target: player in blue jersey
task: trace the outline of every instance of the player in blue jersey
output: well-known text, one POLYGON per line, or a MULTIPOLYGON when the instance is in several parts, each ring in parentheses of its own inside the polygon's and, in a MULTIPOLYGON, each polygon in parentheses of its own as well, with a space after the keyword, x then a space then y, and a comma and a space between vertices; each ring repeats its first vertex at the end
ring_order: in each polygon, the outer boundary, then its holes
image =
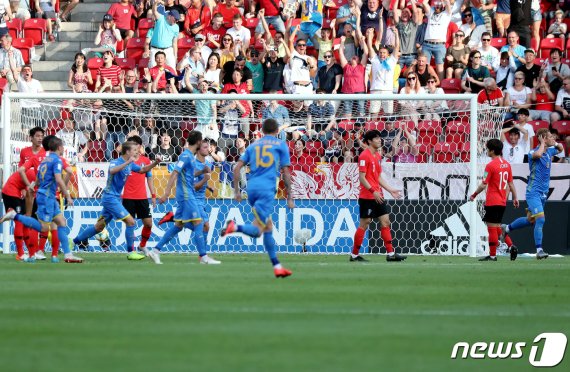
POLYGON ((288 148, 284 141, 276 138, 279 128, 278 122, 273 119, 266 119, 262 125, 263 137, 249 146, 241 157, 234 169, 234 189, 236 201, 241 202, 242 196, 239 188, 240 172, 244 166, 249 165, 250 169, 249 178, 247 184, 247 190, 248 202, 252 207, 255 218, 253 224, 238 225, 233 221, 228 221, 221 234, 223 236, 233 233, 239 232, 254 238, 260 237, 263 233, 263 242, 274 269, 275 277, 286 277, 292 275, 291 271, 282 267, 277 257, 275 243, 272 232, 273 226, 271 216, 273 212, 276 192, 277 178, 281 169, 287 194, 287 204, 289 208, 295 208, 291 193, 290 157, 288 148))
MULTIPOLYGON (((203 173, 196 177, 195 178, 195 182, 194 189, 196 202, 203 222, 204 222, 204 239, 207 245, 207 234, 209 230, 209 211, 206 202, 206 191, 208 187, 208 182, 212 172, 203 173)), ((213 168, 213 163, 205 159, 209 154, 210 145, 208 141, 203 141, 197 151, 195 156, 196 158, 195 164, 196 172, 201 173, 204 167, 208 167, 211 171, 213 168)))
POLYGON ((219 264, 220 262, 207 255, 206 248, 206 244, 203 233, 204 223, 196 199, 194 187, 195 185, 195 177, 207 174, 211 171, 209 167, 205 167, 200 171, 196 170, 195 158, 194 154, 200 146, 202 142, 202 134, 198 131, 193 131, 188 134, 183 152, 179 157, 174 169, 170 176, 163 196, 159 199, 159 203, 164 203, 169 197, 173 186, 176 181, 176 196, 177 208, 174 218, 174 225, 168 229, 149 256, 157 264, 161 264, 160 255, 161 249, 185 227, 193 230, 193 240, 198 250, 200 263, 205 264, 219 264))
MULTIPOLYGON (((125 234, 126 247, 128 252, 127 258, 130 260, 139 260, 145 257, 134 250, 135 232, 135 220, 123 206, 121 195, 127 179, 132 172, 145 174, 161 162, 161 158, 157 157, 152 164, 141 167, 135 163, 139 149, 136 143, 127 141, 121 145, 121 156, 111 161, 109 167, 109 175, 107 180, 107 184, 104 190, 101 203, 103 207, 101 214, 95 225, 89 227, 74 238, 72 246, 88 239, 98 233, 102 231, 109 222, 114 219, 123 221, 126 225, 125 234)), ((144 253, 149 255, 149 251, 145 248, 140 247, 144 253)))
POLYGON ((502 238, 509 246, 510 239, 508 239, 508 235, 511 231, 534 225, 534 237, 537 259, 545 259, 549 255, 542 249, 543 232, 543 228, 545 221, 544 207, 548 195, 552 162, 552 157, 564 149, 562 145, 557 143, 554 136, 547 128, 542 128, 537 131, 537 135, 540 145, 529 152, 529 163, 530 173, 526 191, 526 199, 528 206, 527 213, 527 217, 520 217, 508 225, 502 225, 502 238))
MULTIPOLYGON (((63 164, 60 157, 63 152, 64 148, 62 140, 56 137, 52 137, 48 143, 48 148, 50 152, 40 164, 38 167, 38 172, 36 180, 38 187, 36 199, 37 207, 36 215, 38 219, 23 215, 18 214, 13 210, 9 210, 4 217, 0 220, 0 224, 7 220, 13 220, 21 222, 22 224, 39 232, 45 232, 49 231, 53 221, 57 227, 57 231, 60 241, 67 242, 68 238, 68 233, 66 224, 66 220, 60 208, 59 202, 56 198, 56 192, 58 187, 65 197, 67 201, 68 205, 72 205, 73 201, 62 177, 63 164)), ((63 243, 64 257, 65 263, 82 263, 83 259, 75 256, 71 253, 67 245, 63 243)), ((52 262, 58 262, 57 257, 52 257, 52 262)), ((34 261, 33 256, 27 260, 34 261)))

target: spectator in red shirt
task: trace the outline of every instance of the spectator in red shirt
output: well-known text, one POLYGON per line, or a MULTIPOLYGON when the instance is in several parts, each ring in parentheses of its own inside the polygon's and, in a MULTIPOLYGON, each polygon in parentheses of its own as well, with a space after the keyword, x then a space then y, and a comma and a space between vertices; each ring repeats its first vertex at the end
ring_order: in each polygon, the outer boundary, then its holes
POLYGON ((210 20, 212 19, 212 15, 209 7, 201 0, 192 0, 191 6, 187 11, 183 29, 188 36, 192 37, 199 34, 203 34, 202 30, 204 30, 210 26, 210 20))
POLYGON ((95 90, 99 92, 104 92, 111 91, 113 87, 120 87, 122 92, 124 91, 123 78, 123 74, 121 68, 115 63, 112 51, 108 50, 103 54, 104 65, 98 69, 96 85, 95 90))
POLYGON ((125 45, 130 38, 134 36, 134 32, 131 28, 131 18, 136 18, 137 13, 133 5, 127 0, 121 0, 117 3, 112 4, 107 13, 112 16, 116 26, 119 30, 121 32, 121 36, 124 41, 125 45))
POLYGON ((226 29, 223 25, 223 17, 221 13, 215 13, 212 18, 211 22, 208 26, 204 28, 202 33, 206 38, 208 42, 207 46, 213 50, 216 49, 221 48, 221 44, 222 38, 226 33, 226 29))
POLYGON ((504 106, 504 96, 502 91, 498 87, 496 82, 494 78, 490 77, 484 79, 484 89, 479 92, 477 96, 477 100, 479 104, 484 104, 492 106, 504 106))
POLYGON ((532 90, 531 97, 531 101, 535 106, 534 110, 530 110, 531 120, 544 120, 550 123, 550 115, 554 110, 554 102, 556 98, 550 89, 550 87, 544 79, 540 79, 535 85, 532 90))
POLYGON ((236 15, 241 15, 240 9, 235 6, 237 0, 225 0, 224 4, 223 2, 218 3, 214 9, 214 13, 221 13, 223 17, 224 27, 228 28, 232 27, 233 23, 233 17, 236 15))
POLYGON ((156 65, 149 69, 150 77, 153 84, 153 93, 160 92, 165 92, 167 84, 167 79, 169 80, 171 85, 173 84, 174 76, 177 76, 176 72, 173 68, 166 64, 166 55, 163 51, 158 51, 155 55, 155 59, 156 65), (172 75, 172 77, 167 77, 167 71, 172 75), (153 83, 156 81, 156 84, 153 83))
MULTIPOLYGON (((357 55, 353 56, 349 62, 345 57, 344 52, 345 35, 341 37, 341 44, 339 49, 340 63, 343 69, 344 80, 342 86, 342 93, 347 94, 366 94, 365 75, 366 66, 368 59, 368 47, 364 36, 359 33, 358 34, 363 51, 362 59, 357 55)), ((344 117, 350 118, 352 114, 354 101, 345 101, 344 117)), ((361 116, 365 115, 365 100, 358 100, 358 115, 361 116)))

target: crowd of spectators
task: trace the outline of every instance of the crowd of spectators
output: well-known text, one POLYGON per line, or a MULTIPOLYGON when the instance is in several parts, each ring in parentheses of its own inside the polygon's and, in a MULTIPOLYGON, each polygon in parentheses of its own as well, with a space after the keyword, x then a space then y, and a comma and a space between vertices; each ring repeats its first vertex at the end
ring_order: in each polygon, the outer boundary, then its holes
MULTIPOLYGON (((101 22, 93 46, 77 53, 67 84, 75 92, 110 92, 208 95, 183 109, 166 104, 151 104, 133 100, 76 103, 74 113, 67 120, 82 120, 81 127, 90 132, 85 138, 105 142, 105 160, 110 160, 117 145, 132 130, 139 132, 149 153, 175 160, 182 144, 172 141, 191 126, 203 132, 212 143, 217 158, 235 159, 256 136, 260 121, 272 117, 280 123, 280 138, 288 140, 295 158, 303 158, 300 147, 314 155, 317 161, 350 162, 357 158, 364 145, 360 136, 372 123, 383 132, 385 159, 401 162, 418 161, 418 152, 424 140, 418 135, 422 121, 440 122, 439 140, 445 140, 446 122, 454 120, 468 121, 468 114, 458 118, 452 101, 434 100, 323 101, 318 94, 386 94, 419 95, 464 92, 477 94, 480 105, 506 107, 504 138, 507 149, 533 146, 530 122, 538 120, 548 123, 570 119, 570 51, 568 47, 569 1, 465 0, 303 0, 293 1, 265 0, 136 0, 120 0, 111 6, 101 22), (302 101, 276 100, 269 101, 215 100, 216 93, 240 93, 315 94, 314 99, 302 101), (102 58, 102 64, 92 72, 87 65, 91 58, 102 58), (134 57, 135 66, 119 66, 117 59, 134 57), (561 40, 546 48, 541 40, 561 40), (108 112, 125 112, 124 119, 108 112), (103 113, 96 114, 95 104, 103 113)), ((2 37, 0 52, 0 76, 12 78, 23 73, 21 57, 11 46, 9 35, 2 37)), ((48 2, 36 0, 36 9, 46 9, 48 2)), ((514 149, 509 157, 514 161, 520 157, 514 149)), ((567 144, 570 138, 561 133, 567 144)), ((37 10, 35 16, 46 16, 37 10)))

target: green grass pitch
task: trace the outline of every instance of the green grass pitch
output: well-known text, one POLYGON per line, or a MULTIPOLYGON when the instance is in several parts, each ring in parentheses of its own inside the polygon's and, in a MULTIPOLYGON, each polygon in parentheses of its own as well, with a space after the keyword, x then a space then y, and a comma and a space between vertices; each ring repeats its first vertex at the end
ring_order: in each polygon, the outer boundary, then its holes
MULTIPOLYGON (((570 260, 566 258, 541 261, 522 259, 512 262, 502 256, 498 262, 478 262, 472 258, 411 256, 404 263, 386 263, 383 256, 370 256, 370 264, 349 263, 347 256, 317 256, 281 255, 282 262, 295 273, 287 279, 274 279, 267 255, 213 255, 224 262, 219 266, 199 265, 195 255, 163 255, 164 266, 157 266, 147 261, 127 262, 125 255, 85 254, 85 264, 18 263, 12 255, 0 257, 0 357, 1 371, 303 371, 522 371, 532 370, 528 360, 533 339, 542 332, 562 332, 570 337, 570 260), (527 342, 523 358, 518 360, 450 360, 452 346, 459 341, 527 342)), ((555 370, 569 370, 569 355, 555 370)))

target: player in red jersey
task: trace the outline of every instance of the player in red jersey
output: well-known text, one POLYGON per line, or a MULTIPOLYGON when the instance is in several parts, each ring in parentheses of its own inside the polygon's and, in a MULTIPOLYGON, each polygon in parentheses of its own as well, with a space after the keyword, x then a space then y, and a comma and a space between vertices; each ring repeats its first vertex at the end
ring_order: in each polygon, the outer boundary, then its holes
MULTIPOLYGON (((492 159, 486 166, 482 182, 471 196, 469 200, 474 201, 479 193, 487 189, 485 205, 485 214, 483 218, 487 225, 489 237, 489 255, 479 260, 482 261, 497 261, 496 254, 498 244, 501 233, 501 224, 506 205, 509 188, 513 195, 513 204, 518 209, 519 203, 513 183, 512 171, 510 164, 502 158, 503 143, 497 139, 490 139, 486 144, 487 152, 488 156, 492 159)), ((511 260, 515 260, 517 256, 517 249, 513 246, 510 252, 511 260)))
MULTIPOLYGON (((28 194, 32 196, 26 200, 26 211, 25 215, 35 217, 37 206, 35 202, 35 196, 38 186, 33 184, 27 175, 27 171, 32 169, 36 172, 42 162, 47 155, 48 144, 53 135, 43 136, 42 144, 44 151, 38 153, 34 156, 30 157, 25 163, 17 169, 22 181, 26 186, 28 194)), ((30 237, 31 243, 36 250, 33 257, 37 260, 45 260, 45 245, 48 238, 48 232, 39 232, 39 241, 35 230, 28 228, 25 233, 30 237)), ((58 249, 60 243, 56 225, 52 224, 51 229, 52 261, 57 261, 58 249)), ((63 166, 64 173, 63 178, 64 183, 68 185, 70 178, 73 173, 73 169, 64 158, 60 156, 63 166)), ((58 190, 56 197, 60 200, 61 196, 58 190)))
POLYGON ((44 138, 45 132, 41 127, 34 127, 29 132, 30 140, 32 145, 21 150, 20 154, 20 158, 19 162, 18 167, 20 167, 28 160, 33 157, 39 156, 43 159, 45 156, 46 151, 42 145, 42 142, 44 138))
POLYGON ((350 258, 350 261, 367 261, 363 257, 359 255, 359 251, 365 236, 367 230, 373 218, 378 218, 381 225, 381 236, 387 251, 387 255, 386 260, 390 262, 403 261, 407 257, 395 253, 392 244, 392 237, 390 229, 390 221, 388 208, 384 199, 382 188, 389 192, 396 200, 401 197, 400 191, 393 188, 382 178, 381 157, 380 150, 382 143, 380 132, 376 130, 372 130, 365 133, 363 140, 369 147, 360 154, 358 161, 359 169, 360 191, 359 199, 360 223, 355 233, 354 240, 354 244, 350 258))
MULTIPOLYGON (((2 190, 2 198, 6 213, 10 208, 21 214, 27 213, 26 206, 26 199, 31 198, 33 203, 33 193, 29 193, 25 184, 18 173, 13 173, 8 179, 2 190)), ((23 224, 17 221, 15 221, 14 236, 17 253, 16 259, 19 261, 25 261, 30 255, 34 256, 34 244, 37 244, 37 237, 34 241, 30 238, 31 234, 23 232, 28 230, 23 224), (25 243, 28 248, 29 255, 25 254, 23 245, 25 243)), ((26 173, 28 179, 34 182, 36 178, 36 173, 35 169, 29 169, 26 173)))
MULTIPOLYGON (((141 219, 143 223, 143 227, 141 236, 140 249, 146 253, 146 244, 151 235, 152 223, 152 216, 146 189, 145 184, 146 183, 151 194, 152 207, 156 207, 156 198, 152 175, 152 170, 144 174, 134 172, 127 178, 122 196, 123 200, 122 204, 132 217, 141 219)), ((126 140, 137 144, 139 148, 134 163, 142 167, 152 164, 149 158, 142 155, 142 139, 138 136, 132 136, 126 140)), ((145 256, 135 251, 131 251, 127 257, 130 260, 139 260, 145 258, 145 256)))

